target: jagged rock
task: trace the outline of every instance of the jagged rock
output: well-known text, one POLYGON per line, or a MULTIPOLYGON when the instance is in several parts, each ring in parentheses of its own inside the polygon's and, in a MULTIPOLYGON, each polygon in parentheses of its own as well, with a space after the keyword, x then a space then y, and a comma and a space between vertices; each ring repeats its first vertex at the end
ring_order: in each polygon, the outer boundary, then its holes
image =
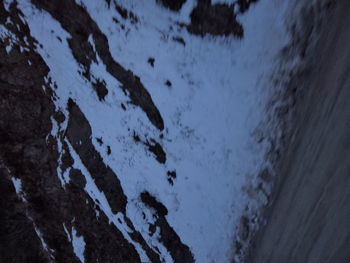
POLYGON ((167 221, 165 217, 168 213, 167 208, 153 196, 148 192, 143 192, 140 196, 141 201, 146 205, 151 208, 153 208, 156 212, 157 218, 155 223, 150 225, 150 229, 158 227, 160 228, 160 237, 159 241, 165 246, 170 253, 175 263, 176 262, 191 263, 195 262, 192 254, 188 246, 182 243, 181 239, 167 221))
POLYGON ((193 34, 203 36, 207 34, 217 36, 225 36, 232 35, 242 39, 244 33, 242 25, 236 20, 236 16, 234 13, 234 6, 225 4, 216 4, 212 5, 210 0, 202 0, 198 1, 198 5, 192 11, 190 16, 191 18, 191 23, 187 27, 188 31, 193 34))
POLYGON ((53 17, 59 21, 62 27, 70 33, 72 37, 68 39, 69 45, 76 60, 84 67, 85 71, 83 75, 90 81, 90 66, 92 61, 97 62, 95 53, 91 45, 88 40, 89 35, 93 35, 93 39, 98 55, 106 66, 107 71, 123 85, 119 88, 129 91, 131 102, 136 105, 141 107, 148 117, 151 123, 159 129, 164 130, 164 123, 160 113, 153 101, 150 95, 141 82, 139 77, 134 75, 132 71, 124 69, 119 63, 114 60, 109 50, 109 44, 106 36, 100 30, 85 9, 72 0, 67 0, 63 1, 57 0, 52 1, 42 0, 31 0, 38 8, 43 9, 50 13, 53 17))

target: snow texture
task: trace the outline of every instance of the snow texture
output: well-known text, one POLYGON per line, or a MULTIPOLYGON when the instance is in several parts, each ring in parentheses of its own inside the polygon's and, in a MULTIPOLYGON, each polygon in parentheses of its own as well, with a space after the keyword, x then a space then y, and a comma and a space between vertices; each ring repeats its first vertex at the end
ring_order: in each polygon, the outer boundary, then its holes
POLYGON ((12 177, 11 179, 15 188, 17 195, 20 195, 22 191, 22 183, 20 179, 18 178, 16 178, 12 177))
POLYGON ((72 229, 72 240, 73 250, 75 254, 80 260, 83 263, 85 262, 84 254, 85 246, 85 242, 83 236, 78 236, 76 231, 74 227, 72 229))
MULTIPOLYGON (((68 115, 65 104, 70 97, 77 103, 89 121, 93 134, 92 142, 105 161, 116 173, 128 198, 127 215, 149 244, 158 248, 165 262, 172 262, 171 256, 157 240, 157 234, 148 237, 147 224, 152 221, 152 211, 140 203, 139 194, 146 190, 157 197, 169 210, 167 220, 181 238, 182 242, 189 246, 197 262, 229 262, 233 256, 233 243, 241 216, 248 211, 266 202, 265 196, 250 196, 245 189, 256 186, 258 173, 265 165, 264 155, 267 149, 266 143, 258 144, 252 134, 264 119, 266 106, 271 90, 270 78, 277 64, 279 52, 289 41, 283 17, 288 0, 265 0, 251 6, 248 12, 238 17, 245 30, 244 38, 240 40, 232 37, 208 37, 201 38, 189 34, 186 29, 178 26, 175 22, 189 23, 189 13, 195 5, 195 1, 188 0, 179 13, 174 13, 149 0, 120 0, 119 4, 135 13, 140 20, 135 24, 121 18, 114 8, 110 8, 102 1, 77 1, 84 6, 108 39, 111 53, 116 61, 139 76, 162 115, 166 128, 163 134, 151 124, 142 110, 128 103, 129 98, 117 87, 121 84, 109 74, 101 60, 91 65, 91 75, 105 81, 109 92, 103 103, 99 101, 90 83, 79 74, 80 67, 74 59, 66 40, 70 35, 46 12, 35 9, 28 1, 18 0, 33 35, 44 47, 37 50, 50 68, 49 76, 58 84, 56 107, 68 115), (165 136, 161 143, 167 155, 167 164, 160 164, 142 143, 133 141, 134 132, 143 140, 165 136), (166 171, 176 171, 177 177, 173 186, 167 182, 166 171), (116 17, 123 22, 125 29, 112 21, 116 17), (153 68, 147 61, 151 56, 155 60, 153 68), (104 144, 100 145, 94 140, 103 137, 104 144), (111 155, 106 154, 106 145, 111 147, 111 155), (172 39, 182 37, 184 45, 172 39), (122 102, 126 107, 125 111, 121 109, 122 102), (56 36, 64 40, 59 42, 56 36), (165 85, 168 80, 172 85, 165 85)), ((85 191, 94 199, 98 199, 102 210, 136 248, 143 261, 147 262, 147 257, 139 245, 130 240, 126 224, 118 222, 117 217, 123 222, 123 214, 113 215, 103 193, 98 190, 93 180, 69 144, 76 167, 81 169, 87 181, 85 191)), ((83 263, 84 239, 73 232, 72 239, 75 252, 83 263)), ((60 182, 65 183, 67 179, 64 175, 60 182)))

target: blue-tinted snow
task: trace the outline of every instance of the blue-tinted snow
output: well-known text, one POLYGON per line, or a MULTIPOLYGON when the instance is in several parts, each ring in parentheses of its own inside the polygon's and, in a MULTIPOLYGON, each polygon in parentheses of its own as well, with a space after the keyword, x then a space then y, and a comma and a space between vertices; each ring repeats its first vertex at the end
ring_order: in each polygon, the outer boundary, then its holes
MULTIPOLYGON (((143 144, 135 143, 132 137, 134 129, 142 139, 159 137, 160 133, 149 121, 141 109, 128 104, 128 97, 117 87, 119 83, 108 73, 100 60, 91 66, 92 75, 105 81, 109 90, 105 102, 101 103, 88 82, 78 72, 79 66, 74 59, 66 41, 60 42, 55 36, 65 39, 70 36, 51 16, 34 8, 26 0, 20 0, 20 5, 33 36, 44 46, 38 50, 50 68, 50 76, 58 85, 56 106, 66 113, 66 104, 69 97, 73 98, 89 120, 94 137, 102 137, 105 145, 110 145, 112 153, 108 156, 104 147, 93 141, 104 160, 116 173, 128 198, 127 215, 151 246, 157 246, 166 262, 171 262, 171 256, 154 237, 148 237, 147 224, 152 221, 152 211, 140 204, 139 195, 144 189, 156 196, 170 211, 166 218, 185 244, 189 246, 197 262, 228 262, 232 256, 232 247, 240 217, 248 206, 252 212, 266 201, 262 195, 251 196, 244 190, 257 184, 256 178, 259 171, 265 164, 264 156, 267 145, 257 144, 252 134, 257 126, 264 121, 266 106, 271 90, 270 78, 278 62, 278 53, 288 41, 283 18, 288 0, 265 0, 253 5, 249 11, 238 18, 246 31, 243 40, 227 37, 214 38, 210 37, 201 38, 187 34, 186 29, 176 26, 175 22, 189 22, 189 14, 196 2, 188 0, 179 13, 173 13, 148 0, 125 0, 117 3, 137 14, 139 21, 136 25, 124 20, 126 30, 122 30, 111 18, 119 16, 112 6, 109 10, 103 1, 77 1, 85 6, 104 34, 108 37, 111 53, 116 61, 139 76, 164 118, 166 131, 161 143, 167 155, 166 165, 159 164, 143 144), (172 187, 167 181, 166 174, 167 170, 176 170, 177 176, 172 187), (173 37, 183 37, 186 46, 172 40, 173 37), (154 68, 147 63, 149 57, 155 58, 154 68), (128 107, 126 111, 121 110, 121 102, 128 107), (168 88, 164 83, 171 80, 172 86, 168 88), (147 215, 145 219, 141 216, 143 211, 147 215)), ((124 215, 113 215, 103 193, 98 190, 87 170, 83 166, 74 150, 69 146, 77 168, 81 169, 87 180, 86 190, 93 200, 98 199, 102 206, 102 210, 121 231, 128 240, 127 226, 116 221, 118 217, 122 219, 124 215)), ((143 261, 147 261, 146 254, 133 242, 143 261)))

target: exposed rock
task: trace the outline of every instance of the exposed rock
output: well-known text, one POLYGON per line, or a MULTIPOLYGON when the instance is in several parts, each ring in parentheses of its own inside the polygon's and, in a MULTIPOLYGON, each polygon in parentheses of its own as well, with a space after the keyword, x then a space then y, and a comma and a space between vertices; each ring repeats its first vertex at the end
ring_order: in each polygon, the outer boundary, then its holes
POLYGON ((6 168, 0 168, 0 211, 1 209, 0 218, 0 254, 1 262, 11 263, 26 262, 31 262, 44 263, 49 262, 49 256, 42 246, 40 240, 35 231, 34 224, 26 215, 26 206, 18 197, 12 182, 10 179, 11 176, 6 168))
POLYGON ((92 132, 88 121, 75 102, 71 99, 69 99, 68 104, 69 118, 66 133, 66 135, 70 143, 78 154, 86 168, 94 179, 97 186, 100 190, 104 192, 114 214, 120 212, 125 213, 125 210, 127 199, 123 192, 118 178, 111 168, 105 165, 102 158, 93 145, 91 139, 92 132))
POLYGON ((65 120, 66 119, 64 113, 63 115, 62 111, 56 111, 53 116, 54 118, 57 122, 59 124, 63 123, 65 120))
POLYGON ((153 139, 142 141, 139 135, 134 131, 133 134, 133 139, 137 144, 137 142, 141 142, 146 146, 149 151, 155 155, 156 159, 159 163, 164 164, 166 161, 166 154, 162 147, 158 142, 153 139))
POLYGON ((100 101, 103 101, 108 93, 108 89, 106 88, 106 84, 104 80, 96 79, 96 81, 92 82, 93 87, 96 92, 98 97, 100 101))
POLYGON ((77 169, 72 168, 70 171, 69 175, 71 183, 81 189, 85 189, 84 188, 86 184, 87 183, 85 178, 81 171, 77 169))
POLYGON ((63 1, 59 0, 32 0, 32 3, 39 8, 47 11, 60 23, 62 27, 70 33, 72 37, 68 41, 70 47, 75 58, 85 69, 84 76, 90 80, 90 66, 92 61, 96 62, 96 55, 92 46, 87 39, 92 35, 96 50, 103 63, 106 65, 106 70, 122 84, 121 89, 129 91, 131 102, 136 105, 141 107, 148 117, 151 123, 159 129, 164 130, 164 123, 159 111, 154 104, 150 95, 141 82, 139 77, 134 75, 132 71, 124 69, 119 63, 114 60, 109 50, 109 46, 107 38, 100 30, 95 22, 91 18, 87 11, 72 0, 67 0, 63 1))
POLYGON ((161 145, 157 142, 155 140, 151 139, 150 142, 148 140, 145 144, 148 148, 150 152, 151 152, 156 156, 156 160, 160 163, 164 164, 166 161, 166 154, 163 149, 161 145))
MULTIPOLYGON (((37 41, 30 36, 28 27, 19 17, 20 12, 16 7, 15 3, 10 6, 10 13, 5 10, 2 1, 0 7, 0 23, 17 36, 18 45, 25 46, 24 37, 28 40, 27 51, 21 52, 15 45, 10 53, 6 53, 6 43, 0 39, 0 54, 1 58, 0 73, 0 157, 1 163, 0 174, 0 205, 1 209, 0 218, 0 259, 10 263, 40 262, 50 262, 54 258, 55 262, 80 262, 74 252, 70 238, 66 233, 64 227, 71 233, 73 226, 84 239, 86 244, 84 252, 85 262, 140 262, 139 256, 134 248, 117 228, 111 224, 105 214, 101 212, 97 218, 96 211, 100 210, 84 189, 86 182, 85 178, 79 170, 71 169, 70 174, 71 182, 62 187, 57 172, 59 154, 56 139, 50 135, 52 127, 51 118, 54 114, 54 106, 52 100, 52 91, 49 84, 45 80, 49 70, 41 56, 35 52, 37 41), (16 193, 10 178, 15 178, 21 182, 21 195, 26 201, 21 200, 16 193), (13 23, 2 24, 9 18, 13 23), (26 62, 30 58, 31 66, 26 62), (16 76, 16 83, 11 76, 16 76)), ((73 163, 67 145, 63 143, 64 152, 62 158, 65 170, 73 163)), ((145 252, 158 263, 156 253, 149 249, 145 252)), ((139 241, 147 250, 145 242, 139 241)), ((125 204, 122 193, 121 204, 125 204)))
POLYGON ((187 26, 188 31, 193 34, 203 36, 207 34, 217 36, 227 36, 232 35, 239 38, 243 38, 243 26, 238 22, 234 13, 234 6, 225 4, 218 4, 212 5, 210 0, 199 0, 197 6, 192 11, 190 16, 191 18, 191 24, 187 26))
POLYGON ((167 174, 168 176, 174 179, 176 178, 176 171, 168 171, 167 174))
POLYGON ((142 202, 149 207, 155 209, 157 216, 156 222, 150 225, 150 229, 158 227, 160 228, 160 237, 159 241, 166 247, 173 259, 175 263, 191 263, 195 262, 192 254, 188 246, 182 243, 181 239, 167 221, 165 216, 167 215, 168 211, 166 207, 153 196, 148 192, 143 192, 140 196, 142 202))
POLYGON ((115 6, 117 11, 123 19, 130 19, 130 20, 132 24, 136 24, 138 22, 138 18, 133 12, 129 11, 126 9, 119 5, 115 2, 115 6))
POLYGON ((107 155, 110 155, 112 151, 111 150, 110 146, 108 144, 107 149, 107 155))
POLYGON ((147 204, 146 205, 155 209, 159 217, 160 216, 166 216, 168 213, 168 211, 166 207, 161 203, 153 196, 148 192, 142 192, 140 196, 143 203, 147 204))
POLYGON ((168 79, 165 83, 166 86, 171 87, 172 85, 172 84, 168 79))
POLYGON ((62 149, 61 164, 60 168, 61 168, 63 174, 67 169, 73 165, 74 161, 69 151, 69 149, 67 144, 63 139, 62 142, 62 149))
MULTIPOLYGON (((114 214, 121 212, 125 215, 127 200, 127 198, 124 193, 117 175, 113 172, 111 168, 104 163, 102 158, 93 145, 91 139, 92 132, 88 121, 76 103, 71 99, 69 99, 68 103, 69 119, 66 134, 69 141, 79 156, 82 162, 89 172, 100 191, 104 193, 111 208, 114 214)), ((152 259, 152 262, 160 262, 159 257, 147 244, 140 234, 135 230, 131 221, 126 216, 125 218, 131 231, 129 235, 132 239, 140 244, 146 252, 148 257, 152 259)))

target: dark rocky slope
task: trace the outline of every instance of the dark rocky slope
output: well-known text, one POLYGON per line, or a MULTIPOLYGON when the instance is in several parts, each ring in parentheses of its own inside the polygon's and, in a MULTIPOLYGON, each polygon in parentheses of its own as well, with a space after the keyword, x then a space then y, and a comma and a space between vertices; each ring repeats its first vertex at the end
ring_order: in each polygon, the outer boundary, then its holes
POLYGON ((251 250, 251 256, 248 262, 267 263, 291 262, 328 263, 344 263, 349 262, 350 256, 350 211, 349 207, 350 197, 350 138, 349 133, 350 125, 350 53, 347 47, 350 45, 350 31, 347 25, 349 22, 350 2, 345 0, 339 1, 319 1, 317 8, 305 9, 305 16, 302 35, 295 35, 296 45, 299 49, 299 55, 305 59, 304 69, 294 75, 289 87, 295 94, 293 130, 286 142, 286 149, 282 154, 279 163, 280 177, 273 198, 272 206, 267 211, 267 224, 259 233, 255 243, 251 250), (317 34, 316 43, 311 44, 309 36, 315 30, 317 34), (320 25, 315 18, 321 10, 324 16, 320 25))

